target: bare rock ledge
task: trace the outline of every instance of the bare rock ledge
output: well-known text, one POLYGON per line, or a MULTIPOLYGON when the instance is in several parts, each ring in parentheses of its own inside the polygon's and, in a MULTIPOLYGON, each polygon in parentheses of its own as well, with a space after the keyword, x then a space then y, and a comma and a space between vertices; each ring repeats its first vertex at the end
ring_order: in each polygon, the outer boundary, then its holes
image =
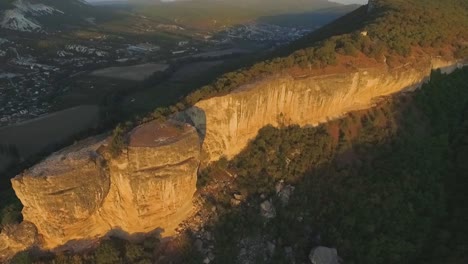
POLYGON ((97 137, 89 139, 55 153, 43 161, 12 180, 13 188, 24 206, 23 213, 24 220, 33 223, 38 229, 41 247, 50 249, 61 246, 72 240, 92 240, 113 232, 128 234, 151 232, 157 230, 167 236, 174 234, 174 229, 192 210, 191 198, 196 190, 196 180, 199 163, 200 147, 199 137, 195 129, 190 125, 173 122, 162 124, 152 122, 136 128, 131 132, 128 145, 121 155, 113 157, 106 153, 107 138, 97 137))

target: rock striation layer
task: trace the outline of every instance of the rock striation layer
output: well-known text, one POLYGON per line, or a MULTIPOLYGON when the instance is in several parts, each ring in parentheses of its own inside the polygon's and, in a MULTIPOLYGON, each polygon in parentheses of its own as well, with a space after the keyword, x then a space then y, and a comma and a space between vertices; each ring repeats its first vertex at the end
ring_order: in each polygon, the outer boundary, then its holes
POLYGON ((376 99, 390 94, 417 89, 428 80, 433 69, 440 69, 447 74, 463 64, 458 62, 425 59, 396 68, 390 68, 384 64, 380 66, 367 69, 358 69, 332 74, 297 78, 287 75, 272 77, 253 84, 246 85, 229 94, 201 101, 194 106, 178 116, 179 119, 193 124, 204 136, 203 151, 203 162, 207 163, 218 160, 222 156, 232 158, 245 148, 250 140, 254 139, 261 128, 267 125, 276 126, 294 124, 302 126, 311 125, 313 126, 341 116, 351 111, 365 109, 373 105, 376 99))

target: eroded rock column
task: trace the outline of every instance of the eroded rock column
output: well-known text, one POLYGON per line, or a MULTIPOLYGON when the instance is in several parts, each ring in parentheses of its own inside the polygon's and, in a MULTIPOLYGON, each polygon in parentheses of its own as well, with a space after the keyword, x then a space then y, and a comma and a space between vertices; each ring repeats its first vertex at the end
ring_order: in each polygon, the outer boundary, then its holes
POLYGON ((108 139, 101 137, 92 138, 55 153, 43 161, 12 180, 13 188, 24 206, 23 212, 24 220, 36 225, 40 246, 51 249, 68 244, 65 248, 72 249, 86 245, 94 240, 109 234, 130 235, 158 230, 162 236, 174 235, 174 230, 192 211, 192 197, 196 190, 196 183, 200 152, 200 140, 196 130, 190 125, 174 122, 160 123, 152 122, 135 128, 129 135, 129 143, 116 158, 107 153, 108 139))

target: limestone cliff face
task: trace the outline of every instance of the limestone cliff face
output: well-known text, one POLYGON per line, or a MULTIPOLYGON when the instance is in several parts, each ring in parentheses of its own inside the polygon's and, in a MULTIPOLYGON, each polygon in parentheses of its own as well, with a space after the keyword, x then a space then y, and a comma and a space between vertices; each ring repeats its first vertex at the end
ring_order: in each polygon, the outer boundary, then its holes
POLYGON ((159 124, 153 122, 136 128, 131 132, 128 146, 119 157, 110 157, 105 150, 106 140, 102 138, 93 138, 54 154, 50 157, 12 180, 15 191, 24 206, 23 213, 24 219, 34 224, 40 236, 41 246, 45 248, 55 248, 73 240, 91 240, 113 232, 128 234, 153 231, 157 229, 167 235, 173 234, 175 226, 191 212, 191 199, 196 189, 196 179, 199 162, 200 146, 199 138, 194 128, 188 125, 171 123, 159 124))
POLYGON ((79 224, 85 222, 95 214, 109 191, 110 181, 109 175, 102 165, 104 160, 96 151, 102 141, 98 139, 90 139, 77 146, 65 149, 53 155, 16 178, 12 182, 16 193, 24 206, 23 213, 24 219, 35 224, 48 244, 51 236, 55 240, 60 241, 59 237, 66 236, 74 231, 70 229, 79 229, 79 224))
POLYGON ((277 76, 241 87, 237 90, 227 95, 204 100, 187 110, 178 118, 191 122, 204 134, 203 150, 203 159, 205 163, 217 160, 222 156, 232 158, 237 154, 256 136, 259 129, 267 125, 277 126, 280 124, 315 125, 340 116, 350 111, 369 108, 377 98, 405 90, 412 90, 421 86, 429 77, 432 69, 439 68, 447 73, 457 68, 460 64, 456 62, 451 62, 428 59, 394 69, 390 69, 385 65, 368 69, 362 69, 335 74, 294 78, 290 76, 277 76))
POLYGON ((112 219, 112 225, 130 233, 151 231, 157 228, 161 229, 165 236, 174 234, 174 229, 187 215, 190 211, 192 206, 192 197, 196 190, 196 183, 200 152, 200 143, 198 134, 194 128, 186 124, 179 124, 175 126, 161 125, 154 123, 150 123, 134 130, 131 135, 127 152, 116 159, 111 159, 109 165, 111 180, 111 190, 108 197, 104 202, 101 214, 105 219, 112 219))

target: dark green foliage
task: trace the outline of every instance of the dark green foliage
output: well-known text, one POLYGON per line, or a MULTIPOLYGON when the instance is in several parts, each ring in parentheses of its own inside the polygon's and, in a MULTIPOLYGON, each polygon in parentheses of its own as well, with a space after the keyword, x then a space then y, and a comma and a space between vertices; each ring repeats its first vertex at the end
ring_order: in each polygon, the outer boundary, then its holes
POLYGON ((241 188, 249 190, 250 193, 267 193, 272 191, 276 182, 282 179, 286 179, 290 181, 296 180, 295 176, 300 175, 308 170, 311 164, 321 164, 327 161, 332 151, 332 144, 329 136, 327 132, 321 128, 301 128, 298 126, 292 126, 279 130, 270 126, 268 126, 260 130, 257 139, 253 141, 245 154, 241 154, 232 162, 239 176, 239 183, 241 188))
POLYGON ((111 140, 109 146, 109 150, 111 155, 115 157, 119 155, 126 146, 127 145, 128 135, 127 135, 130 130, 132 126, 132 123, 128 123, 124 124, 120 124, 113 130, 111 140))
POLYGON ((411 47, 418 46, 425 47, 440 48, 445 45, 455 45, 459 41, 467 38, 467 32, 468 22, 467 18, 468 7, 465 0, 434 1, 428 0, 415 0, 409 1, 390 0, 386 1, 378 1, 379 5, 377 9, 378 18, 369 26, 369 31, 372 35, 385 42, 390 49, 402 55, 409 55, 411 47))
POLYGON ((20 222, 22 218, 21 211, 21 207, 16 204, 11 204, 2 209, 0 213, 1 218, 0 219, 0 226, 4 226, 18 223, 20 222))
POLYGON ((28 252, 24 251, 26 252, 21 252, 15 255, 11 261, 12 264, 31 264, 32 262, 32 260, 28 252))
MULTIPOLYGON (((123 263, 123 261, 121 257, 121 253, 114 242, 115 241, 108 240, 104 240, 95 251, 94 256, 95 254, 95 260, 97 264, 106 264, 123 263)), ((136 256, 131 256, 134 257, 136 256)))
POLYGON ((130 243, 126 243, 125 246, 125 255, 126 263, 144 263, 144 261, 149 261, 150 264, 151 262, 150 260, 151 254, 146 254, 144 246, 137 244, 130 243))
POLYGON ((2 226, 13 224, 20 222, 22 218, 21 213, 22 207, 20 202, 13 191, 14 190, 8 190, 6 191, 0 191, 0 201, 2 201, 0 204, 0 230, 2 226))
POLYGON ((151 264, 159 257, 154 255, 156 251, 160 248, 160 242, 158 238, 151 236, 144 239, 141 243, 135 243, 113 237, 110 238, 101 242, 98 247, 90 251, 73 254, 64 253, 52 254, 42 254, 31 259, 28 263, 43 264, 80 264, 91 263, 116 264, 120 263, 143 264, 151 264))

